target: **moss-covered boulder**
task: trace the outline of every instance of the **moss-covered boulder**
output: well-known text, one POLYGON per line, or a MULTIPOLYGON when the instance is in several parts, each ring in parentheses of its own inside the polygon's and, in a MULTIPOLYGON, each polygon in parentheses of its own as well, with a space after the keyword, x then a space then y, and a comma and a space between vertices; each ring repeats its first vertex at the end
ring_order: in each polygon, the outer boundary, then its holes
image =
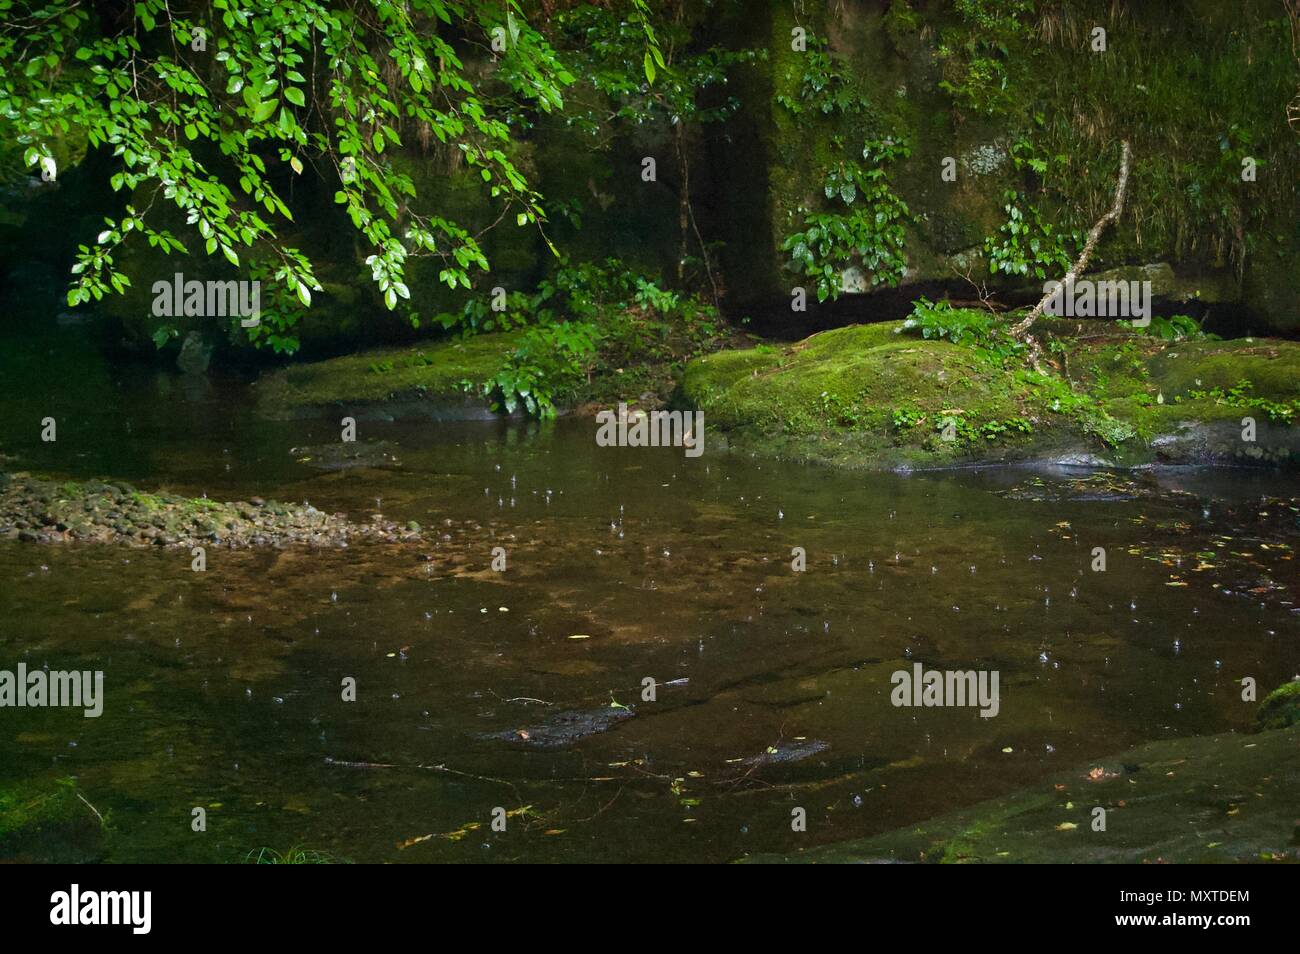
POLYGON ((1285 728, 1293 726, 1300 722, 1300 680, 1294 680, 1279 687, 1272 692, 1262 701, 1257 718, 1257 727, 1262 730, 1285 728))
POLYGON ((1004 363, 973 347, 914 337, 895 322, 833 329, 790 346, 766 345, 700 357, 687 365, 682 388, 683 400, 704 411, 709 426, 727 431, 734 447, 784 456, 871 468, 891 468, 1048 457, 1126 463, 1222 461, 1289 464, 1300 459, 1300 344, 1272 339, 1221 341, 1165 341, 1098 322, 1097 334, 1068 334, 1080 323, 1046 322, 1042 328, 1060 359, 1061 373, 1034 373, 1017 360, 1004 363))

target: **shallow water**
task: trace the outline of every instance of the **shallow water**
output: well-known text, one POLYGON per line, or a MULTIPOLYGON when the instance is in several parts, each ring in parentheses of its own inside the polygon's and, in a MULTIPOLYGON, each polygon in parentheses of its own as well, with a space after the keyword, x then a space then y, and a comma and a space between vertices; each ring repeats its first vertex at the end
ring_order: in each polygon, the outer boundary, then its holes
POLYGON ((674 449, 599 449, 589 420, 540 425, 363 423, 359 439, 395 441, 401 467, 320 473, 297 461, 289 449, 338 439, 333 421, 259 422, 242 384, 188 385, 170 374, 76 371, 94 362, 32 349, 6 357, 0 447, 24 468, 233 500, 256 495, 423 524, 424 544, 327 551, 209 551, 207 573, 191 573, 188 550, 0 544, 0 668, 104 669, 107 700, 98 720, 69 709, 0 711, 0 785, 70 776, 113 825, 106 861, 238 861, 257 848, 303 846, 353 861, 720 861, 874 834, 1020 787, 1074 764, 1150 740, 1248 727, 1256 707, 1241 701, 1239 679, 1254 676, 1262 694, 1300 670, 1293 521, 1255 526, 1230 506, 1296 490, 1288 477, 1240 471, 1171 471, 1145 479, 1146 494, 1061 481, 1072 475, 1009 469, 903 475, 846 473, 709 452, 693 460, 674 449), (894 708, 890 675, 918 661, 928 668, 998 670, 1001 711, 987 720, 973 708, 894 708), (60 420, 56 445, 36 440, 45 413, 60 420), (193 807, 208 807, 207 832, 190 831, 193 807), (807 808, 808 832, 791 831, 791 808, 807 808), (1092 547, 1107 548, 1107 572, 1090 570, 1092 547), (791 571, 793 546, 807 549, 807 572, 791 571), (496 806, 510 813, 505 833, 489 829, 496 806), (357 701, 341 701, 343 678, 356 678, 357 701), (507 550, 506 572, 490 569, 495 546, 507 550), (657 680, 657 702, 641 700, 645 678, 657 680))

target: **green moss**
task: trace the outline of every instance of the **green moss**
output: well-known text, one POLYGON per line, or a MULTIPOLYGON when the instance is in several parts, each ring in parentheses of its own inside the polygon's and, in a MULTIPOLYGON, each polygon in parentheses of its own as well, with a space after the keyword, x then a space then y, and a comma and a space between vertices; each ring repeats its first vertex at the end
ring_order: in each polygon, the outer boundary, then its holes
POLYGON ((264 377, 257 386, 260 409, 270 413, 330 405, 384 401, 395 398, 450 398, 462 396, 462 380, 479 382, 489 377, 499 368, 505 356, 517 347, 522 332, 507 332, 398 348, 382 349, 288 367, 264 377))
POLYGON ((1166 341, 1125 333, 1097 340, 1055 339, 1067 375, 1034 373, 1013 361, 1006 365, 976 348, 898 334, 899 322, 837 328, 783 349, 761 347, 710 355, 688 363, 681 393, 704 413, 712 426, 735 431, 736 444, 761 452, 870 467, 1012 458, 1047 454, 1062 449, 1111 453, 1122 447, 1124 460, 1135 463, 1155 459, 1154 438, 1180 430, 1184 423, 1239 422, 1245 407, 1278 423, 1277 408, 1300 408, 1300 344, 1278 340, 1166 341), (952 423, 956 440, 940 439, 945 421, 952 423))
POLYGON ((1190 341, 1166 343, 1135 337, 1118 344, 1113 343, 1079 352, 1072 360, 1086 362, 1080 370, 1105 409, 1117 418, 1132 423, 1139 434, 1147 438, 1182 421, 1210 422, 1239 420, 1258 400, 1286 406, 1300 398, 1300 345, 1272 339, 1242 339, 1230 341, 1190 341))
POLYGON ((71 779, 61 779, 46 783, 25 783, 18 786, 0 789, 0 860, 52 863, 75 863, 97 860, 106 823, 77 794, 75 782, 71 779))
POLYGON ((1300 782, 1300 749, 1295 728, 1246 737, 1234 733, 1160 741, 1078 766, 1028 788, 884 834, 781 856, 760 856, 746 860, 761 862, 841 863, 884 860, 959 863, 1195 863, 1279 860, 1294 857, 1294 790, 1300 782), (1106 809, 1106 831, 1093 831, 1094 808, 1106 809))
POLYGON ((1262 701, 1257 717, 1257 727, 1262 730, 1280 729, 1292 726, 1300 722, 1300 679, 1285 684, 1274 690, 1262 701))
POLYGON ((1032 418, 1034 430, 1050 430, 1055 424, 1046 414, 1032 379, 1003 369, 972 349, 900 335, 897 322, 863 326, 852 326, 821 333, 781 352, 752 350, 707 356, 688 365, 682 390, 714 424, 724 427, 758 427, 785 438, 824 438, 829 442, 849 439, 848 455, 856 457, 877 452, 888 462, 902 460, 915 450, 939 461, 968 455, 972 444, 1014 443, 1024 432, 1013 428, 999 434, 1004 421, 1032 418), (951 443, 941 440, 942 423, 951 420, 959 437, 951 443), (896 423, 894 411, 906 410, 904 427, 896 423))

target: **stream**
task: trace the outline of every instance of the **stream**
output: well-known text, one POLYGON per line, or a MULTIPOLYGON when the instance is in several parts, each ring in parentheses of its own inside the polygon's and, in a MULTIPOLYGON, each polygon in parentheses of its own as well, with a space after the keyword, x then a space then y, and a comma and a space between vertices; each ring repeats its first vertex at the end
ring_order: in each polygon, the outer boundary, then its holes
POLYGON ((1069 766, 1149 741, 1248 728, 1256 707, 1241 700, 1240 678, 1256 678, 1261 696, 1300 670, 1294 514, 1264 514, 1263 498, 1294 495, 1294 479, 1267 471, 1174 469, 1127 475, 1026 467, 902 474, 837 471, 712 452, 691 460, 678 448, 598 448, 592 421, 449 423, 361 421, 357 438, 396 448, 384 466, 319 469, 292 450, 338 441, 337 420, 266 421, 255 416, 247 382, 108 368, 74 329, 7 335, 0 365, 0 451, 17 459, 4 466, 76 480, 97 476, 221 501, 262 497, 422 525, 423 541, 328 550, 208 550, 206 572, 193 572, 187 549, 0 543, 0 667, 104 670, 104 714, 90 720, 74 709, 6 709, 0 733, 0 787, 69 777, 111 824, 103 861, 240 861, 259 849, 300 846, 351 862, 724 861, 878 834, 1024 786, 1069 766), (987 719, 975 708, 901 708, 891 704, 891 675, 914 665, 1000 673, 1000 711, 987 719), (58 441, 41 443, 39 420, 57 418, 58 441), (794 807, 807 809, 807 832, 791 830, 794 807), (191 830, 194 808, 206 809, 206 832, 191 830), (1107 570, 1094 572, 1093 547, 1106 549, 1107 570), (806 571, 792 570, 793 547, 806 550, 806 571))

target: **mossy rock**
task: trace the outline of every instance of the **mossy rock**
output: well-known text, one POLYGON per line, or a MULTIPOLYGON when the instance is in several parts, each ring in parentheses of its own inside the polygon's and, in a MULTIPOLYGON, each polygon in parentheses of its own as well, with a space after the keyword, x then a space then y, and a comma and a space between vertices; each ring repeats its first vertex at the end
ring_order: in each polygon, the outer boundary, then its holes
POLYGON ((1099 339, 1069 337, 1061 320, 1045 329, 1067 350, 1063 360, 1070 382, 1033 375, 1014 361, 1005 367, 972 348, 900 333, 900 322, 853 326, 822 332, 792 346, 767 345, 705 356, 687 364, 680 400, 704 411, 710 426, 733 432, 732 446, 755 452, 876 469, 1039 458, 1103 451, 1120 463, 1133 465, 1157 461, 1291 463, 1300 460, 1300 430, 1284 417, 1269 421, 1270 412, 1293 413, 1300 408, 1300 344, 1272 339, 1220 341, 1164 341, 1112 325, 1099 339), (1255 416, 1259 435, 1254 443, 1241 440, 1242 417, 1255 416), (946 421, 958 422, 958 440, 939 439, 946 421), (1245 380, 1251 383, 1240 399, 1226 400, 1222 396, 1245 380), (1058 398, 1072 394, 1081 400, 1076 409, 1062 410, 1058 398))
POLYGON ((1233 733, 1159 741, 1087 763, 1030 787, 894 831, 786 855, 754 856, 749 862, 845 863, 884 862, 1000 863, 1207 863, 1297 860, 1296 792, 1300 789, 1300 727, 1247 736, 1233 733), (1105 809, 1105 831, 1093 830, 1095 808, 1105 809))
POLYGON ((431 342, 416 346, 381 349, 314 362, 298 364, 264 375, 256 385, 259 411, 269 417, 307 416, 340 407, 364 416, 429 416, 442 419, 487 417, 486 403, 480 396, 466 393, 463 381, 480 382, 493 375, 518 345, 522 332, 505 332, 431 342))
POLYGON ((83 863, 100 860, 104 850, 105 824, 77 794, 75 782, 69 778, 47 783, 20 783, 12 787, 0 787, 0 862, 83 863))
POLYGON ((899 333, 900 322, 835 328, 788 347, 767 346, 706 356, 689 363, 684 376, 683 397, 704 412, 709 426, 738 430, 736 447, 871 468, 950 463, 993 456, 1019 456, 1054 443, 1061 423, 1039 413, 1041 401, 1019 376, 988 365, 973 350, 899 333), (1037 416, 1032 436, 1020 435, 996 442, 942 441, 939 436, 944 419, 975 427, 989 422, 1037 416), (894 411, 905 410, 916 422, 897 427, 894 411))
POLYGON ((1261 730, 1288 728, 1300 722, 1300 680, 1295 680, 1281 686, 1269 694, 1261 703, 1256 722, 1257 728, 1261 730))

